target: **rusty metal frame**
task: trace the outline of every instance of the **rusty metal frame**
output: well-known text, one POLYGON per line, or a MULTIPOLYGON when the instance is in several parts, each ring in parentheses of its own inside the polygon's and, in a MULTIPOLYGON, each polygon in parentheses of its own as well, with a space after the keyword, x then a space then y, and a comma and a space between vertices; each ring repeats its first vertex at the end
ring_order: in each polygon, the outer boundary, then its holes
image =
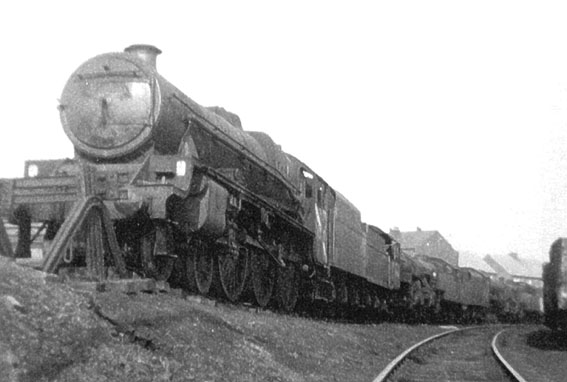
POLYGON ((122 277, 126 277, 126 267, 123 254, 118 244, 109 212, 103 201, 98 196, 82 197, 78 202, 76 202, 71 211, 64 221, 53 241, 52 245, 44 260, 42 269, 46 272, 55 273, 58 269, 62 262, 66 252, 70 245, 75 234, 82 228, 87 231, 87 240, 94 244, 94 251, 88 250, 87 256, 91 256, 91 258, 87 258, 87 264, 92 270, 98 278, 103 278, 103 244, 97 242, 103 237, 102 233, 105 233, 109 250, 113 258, 118 274, 122 277), (93 211, 99 219, 91 218, 93 211))

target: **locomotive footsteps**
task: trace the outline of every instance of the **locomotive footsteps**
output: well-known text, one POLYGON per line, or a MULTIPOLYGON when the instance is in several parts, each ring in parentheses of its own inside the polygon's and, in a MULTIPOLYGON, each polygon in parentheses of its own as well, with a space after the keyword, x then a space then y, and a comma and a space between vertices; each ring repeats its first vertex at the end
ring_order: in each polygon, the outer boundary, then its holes
POLYGON ((141 237, 140 250, 140 256, 144 265, 144 271, 148 276, 160 281, 164 281, 168 280, 172 273, 174 266, 176 257, 172 254, 166 251, 160 253, 158 249, 167 247, 167 235, 162 227, 157 227, 147 234, 141 237))

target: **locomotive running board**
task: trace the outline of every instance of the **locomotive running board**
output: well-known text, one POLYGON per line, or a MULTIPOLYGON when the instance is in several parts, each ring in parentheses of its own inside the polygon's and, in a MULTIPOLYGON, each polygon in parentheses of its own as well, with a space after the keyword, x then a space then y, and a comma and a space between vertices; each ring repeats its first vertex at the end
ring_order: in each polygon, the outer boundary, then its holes
POLYGON ((56 273, 62 262, 75 234, 81 229, 86 230, 86 259, 88 271, 100 280, 104 279, 104 236, 106 236, 107 247, 112 255, 116 269, 120 277, 126 277, 126 268, 122 252, 119 248, 109 212, 103 201, 98 196, 82 197, 75 204, 56 235, 43 263, 43 272, 56 273))

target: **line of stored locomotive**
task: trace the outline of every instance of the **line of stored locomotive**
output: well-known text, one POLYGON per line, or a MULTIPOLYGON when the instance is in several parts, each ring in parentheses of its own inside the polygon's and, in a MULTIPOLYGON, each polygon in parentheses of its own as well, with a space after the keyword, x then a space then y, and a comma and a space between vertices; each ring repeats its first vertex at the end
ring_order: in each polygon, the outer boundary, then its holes
POLYGON ((530 296, 531 292, 503 282, 493 281, 478 271, 453 267, 439 259, 406 256, 392 237, 378 228, 362 222, 359 210, 304 163, 283 151, 263 132, 244 132, 237 116, 221 108, 207 108, 200 106, 172 85, 157 72, 155 64, 159 49, 146 45, 135 45, 120 53, 103 54, 87 61, 69 78, 62 95, 60 109, 62 126, 76 149, 73 160, 27 162, 24 179, 10 179, 3 182, 2 214, 20 226, 20 238, 16 253, 25 256, 30 252, 30 222, 44 222, 50 247, 41 268, 49 272, 83 272, 97 279, 138 275, 164 280, 172 278, 189 290, 204 294, 216 293, 233 302, 249 295, 263 308, 273 301, 286 311, 294 310, 298 300, 319 301, 346 309, 361 309, 418 314, 442 314, 454 317, 481 317, 491 311, 501 317, 518 315, 528 309, 518 304, 520 294, 530 296))

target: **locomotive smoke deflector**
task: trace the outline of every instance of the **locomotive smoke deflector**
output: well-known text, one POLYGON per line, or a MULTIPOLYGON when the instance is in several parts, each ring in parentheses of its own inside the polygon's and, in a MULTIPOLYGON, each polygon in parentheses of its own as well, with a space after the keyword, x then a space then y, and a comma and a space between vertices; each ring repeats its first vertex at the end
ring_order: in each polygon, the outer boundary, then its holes
POLYGON ((151 45, 141 44, 136 44, 125 48, 125 52, 136 55, 136 56, 154 69, 156 69, 156 64, 157 56, 163 52, 156 47, 151 45))

